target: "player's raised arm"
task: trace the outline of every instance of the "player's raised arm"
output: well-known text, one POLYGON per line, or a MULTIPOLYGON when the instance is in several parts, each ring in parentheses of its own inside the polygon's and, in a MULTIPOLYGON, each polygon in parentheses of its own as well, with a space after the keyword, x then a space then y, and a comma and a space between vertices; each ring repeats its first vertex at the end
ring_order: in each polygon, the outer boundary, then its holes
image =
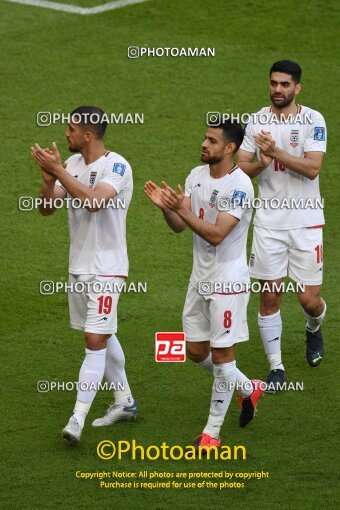
MULTIPOLYGON (((166 207, 162 200, 162 189, 155 184, 155 183, 151 181, 147 181, 145 184, 144 189, 146 195, 154 205, 161 209, 165 220, 170 227, 175 233, 179 233, 186 229, 187 225, 179 216, 176 211, 174 211, 166 207)), ((190 197, 183 196, 182 201, 184 207, 190 210, 190 197)))
POLYGON ((317 151, 304 152, 304 156, 302 157, 295 156, 276 146, 275 141, 268 133, 262 131, 255 138, 257 145, 261 150, 262 153, 282 164, 287 168, 313 181, 319 174, 322 164, 325 152, 317 151))
POLYGON ((60 186, 56 185, 56 180, 54 179, 49 180, 46 178, 48 174, 46 174, 43 170, 41 171, 44 181, 40 191, 40 198, 44 200, 39 206, 39 212, 44 216, 53 214, 56 209, 53 205, 53 201, 57 199, 64 199, 66 196, 66 191, 60 186))
POLYGON ((164 188, 162 191, 162 202, 168 209, 177 213, 177 214, 187 226, 211 245, 215 246, 219 245, 230 232, 238 223, 239 219, 229 214, 223 213, 218 214, 215 225, 209 222, 201 219, 196 216, 188 209, 183 204, 183 200, 184 194, 181 186, 178 186, 179 190, 178 194, 164 182, 164 188))
MULTIPOLYGON (((53 142, 52 151, 46 152, 36 143, 32 149, 32 157, 43 170, 45 174, 47 174, 52 178, 59 180, 63 188, 73 197, 78 199, 82 202, 89 202, 90 206, 86 206, 86 209, 91 212, 97 212, 109 200, 113 198, 118 194, 115 188, 109 184, 105 183, 99 183, 94 190, 77 181, 74 177, 67 172, 61 163, 60 156, 56 144, 53 142), (102 203, 101 207, 97 206, 102 203)), ((52 193, 52 187, 50 183, 47 191, 48 193, 52 193)))
MULTIPOLYGON (((66 196, 66 191, 60 186, 56 185, 56 178, 44 171, 44 169, 40 166, 43 183, 39 195, 43 202, 39 206, 39 212, 44 216, 53 214, 56 209, 53 205, 53 201, 56 199, 64 199, 66 196)), ((45 152, 51 153, 51 151, 46 147, 45 152)), ((66 165, 64 163, 64 168, 66 165)))
POLYGON ((260 174, 265 168, 271 164, 273 158, 264 154, 261 150, 260 155, 260 160, 254 162, 255 152, 249 152, 245 150, 239 149, 237 153, 237 163, 240 168, 251 178, 253 178, 260 174))
POLYGON ((226 213, 219 213, 215 225, 205 220, 202 220, 197 217, 190 211, 184 208, 179 208, 178 214, 194 232, 206 241, 213 246, 218 246, 238 223, 239 222, 238 218, 226 213))
POLYGON ((245 127, 245 134, 241 145, 237 153, 237 163, 240 168, 251 178, 258 176, 266 167, 270 165, 272 161, 272 157, 267 156, 260 151, 259 157, 254 161, 254 159, 257 154, 258 149, 255 138, 254 127, 251 122, 245 127))

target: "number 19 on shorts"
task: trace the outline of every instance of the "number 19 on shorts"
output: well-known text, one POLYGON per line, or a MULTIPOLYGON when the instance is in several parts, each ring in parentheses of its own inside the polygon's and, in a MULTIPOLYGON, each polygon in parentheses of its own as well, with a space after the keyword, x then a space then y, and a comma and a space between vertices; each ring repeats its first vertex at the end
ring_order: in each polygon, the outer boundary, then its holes
POLYGON ((112 301, 112 297, 110 295, 104 296, 102 295, 97 299, 98 303, 98 314, 103 314, 107 315, 111 313, 113 300, 112 301))

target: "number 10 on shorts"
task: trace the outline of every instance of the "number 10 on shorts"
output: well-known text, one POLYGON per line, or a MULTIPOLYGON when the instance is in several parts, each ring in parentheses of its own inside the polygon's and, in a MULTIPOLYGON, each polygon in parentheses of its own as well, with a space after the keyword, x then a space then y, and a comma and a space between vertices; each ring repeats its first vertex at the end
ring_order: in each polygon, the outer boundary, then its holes
POLYGON ((158 362, 185 362, 186 356, 185 336, 184 332, 157 332, 155 336, 155 360, 158 362))

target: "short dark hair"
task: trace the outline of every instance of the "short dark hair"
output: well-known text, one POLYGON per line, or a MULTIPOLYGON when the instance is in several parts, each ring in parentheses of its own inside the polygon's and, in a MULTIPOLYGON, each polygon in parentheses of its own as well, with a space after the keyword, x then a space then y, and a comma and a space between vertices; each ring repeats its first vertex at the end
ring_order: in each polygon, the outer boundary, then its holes
POLYGON ((97 107, 93 106, 81 106, 71 111, 71 119, 76 115, 78 120, 77 120, 76 124, 81 124, 86 127, 89 131, 93 132, 98 139, 103 139, 107 126, 106 114, 103 110, 97 107))
POLYGON ((244 136, 244 128, 238 123, 229 119, 210 127, 223 129, 223 133, 226 141, 235 143, 236 149, 232 152, 236 153, 242 143, 244 136))
POLYGON ((293 80, 296 84, 300 83, 301 79, 302 71, 300 65, 295 62, 288 60, 284 60, 276 62, 275 62, 270 69, 270 74, 269 72, 270 77, 273 72, 280 72, 285 73, 291 75, 293 80))

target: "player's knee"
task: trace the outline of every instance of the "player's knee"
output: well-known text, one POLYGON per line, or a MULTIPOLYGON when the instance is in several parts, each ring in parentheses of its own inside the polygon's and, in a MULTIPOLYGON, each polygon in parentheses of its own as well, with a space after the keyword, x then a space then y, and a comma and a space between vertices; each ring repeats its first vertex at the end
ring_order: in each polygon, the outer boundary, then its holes
POLYGON ((279 292, 270 292, 266 291, 261 293, 260 308, 260 314, 264 316, 265 315, 271 315, 279 311, 282 299, 282 294, 279 292))
POLYGON ((194 342, 196 343, 188 342, 186 344, 187 354, 188 358, 195 363, 198 363, 204 361, 209 355, 210 351, 209 346, 204 345, 200 343, 194 342))
POLYGON ((226 348, 211 348, 212 358, 212 362, 215 364, 222 364, 231 362, 235 359, 233 346, 226 348))
POLYGON ((309 314, 314 315, 315 311, 319 308, 322 301, 319 295, 315 295, 314 293, 310 292, 306 291, 308 292, 299 293, 298 295, 299 301, 304 310, 309 314))
POLYGON ((85 338, 86 348, 87 348, 91 350, 98 350, 105 349, 107 345, 107 341, 110 336, 111 335, 107 335, 92 333, 85 333, 85 338))

